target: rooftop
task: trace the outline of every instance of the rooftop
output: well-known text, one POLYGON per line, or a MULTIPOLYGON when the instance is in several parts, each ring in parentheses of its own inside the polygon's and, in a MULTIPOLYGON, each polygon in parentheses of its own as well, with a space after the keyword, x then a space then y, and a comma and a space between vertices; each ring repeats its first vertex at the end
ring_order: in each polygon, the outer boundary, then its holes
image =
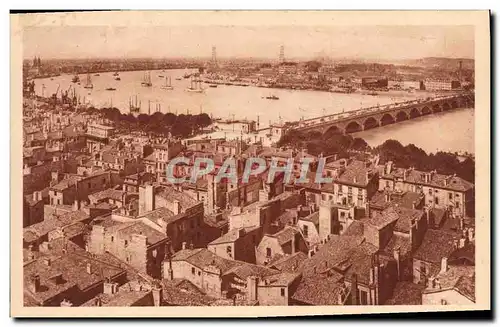
POLYGON ((422 260, 428 262, 436 263, 440 263, 443 257, 449 257, 455 250, 454 241, 460 239, 460 234, 449 231, 428 229, 419 248, 414 252, 414 258, 422 260))

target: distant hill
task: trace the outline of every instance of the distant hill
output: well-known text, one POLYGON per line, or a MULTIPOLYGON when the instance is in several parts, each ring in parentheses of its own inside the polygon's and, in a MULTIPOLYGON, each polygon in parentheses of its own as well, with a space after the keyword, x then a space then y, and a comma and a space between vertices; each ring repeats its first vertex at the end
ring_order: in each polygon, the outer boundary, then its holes
POLYGON ((410 60, 406 60, 405 64, 409 65, 422 66, 420 67, 430 68, 437 67, 448 70, 457 70, 459 66, 459 62, 462 61, 462 67, 465 71, 465 69, 474 69, 474 59, 460 58, 453 58, 431 57, 421 58, 423 59, 410 60))

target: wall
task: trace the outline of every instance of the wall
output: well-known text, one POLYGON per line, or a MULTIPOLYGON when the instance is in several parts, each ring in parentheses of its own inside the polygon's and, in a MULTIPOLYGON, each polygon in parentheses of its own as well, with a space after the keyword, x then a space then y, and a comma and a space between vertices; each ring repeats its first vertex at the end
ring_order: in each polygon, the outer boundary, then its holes
POLYGON ((428 293, 422 293, 422 305, 443 305, 442 300, 446 301, 445 305, 470 305, 475 303, 470 300, 459 293, 455 289, 445 290, 436 292, 428 293))
POLYGON ((310 221, 298 220, 298 226, 302 232, 302 234, 304 238, 310 245, 314 245, 320 243, 321 239, 315 224, 314 223, 310 221), (308 229, 308 234, 305 238, 304 229, 306 225, 308 229))
POLYGON ((256 249, 256 263, 259 265, 265 265, 269 259, 278 254, 284 254, 283 250, 279 244, 277 239, 273 237, 269 236, 264 236, 259 244, 256 249), (271 248, 271 255, 269 258, 267 255, 267 248, 271 248))

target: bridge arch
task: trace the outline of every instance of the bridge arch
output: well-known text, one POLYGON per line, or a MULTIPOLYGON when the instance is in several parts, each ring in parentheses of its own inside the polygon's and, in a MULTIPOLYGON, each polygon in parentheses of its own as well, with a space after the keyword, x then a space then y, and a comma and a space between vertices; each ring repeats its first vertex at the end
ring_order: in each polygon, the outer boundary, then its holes
POLYGON ((363 128, 362 127, 357 121, 351 121, 345 128, 345 132, 346 134, 351 133, 362 131, 363 128))
POLYGON ((369 117, 364 121, 363 126, 363 130, 365 130, 377 127, 379 126, 379 122, 374 118, 373 117, 369 117))
POLYGON ((422 115, 426 115, 431 114, 431 109, 428 107, 426 106, 421 109, 421 113, 422 115))
POLYGON ((451 108, 453 109, 458 108, 459 104, 458 105, 458 101, 453 100, 451 103, 451 108))
POLYGON ((384 126, 386 125, 395 123, 395 118, 391 115, 387 113, 383 115, 380 120, 380 126, 384 126))
POLYGON ((323 134, 324 136, 340 134, 343 134, 343 130, 342 130, 336 125, 332 125, 327 128, 323 134))
POLYGON ((412 108, 409 114, 410 119, 411 118, 415 118, 421 115, 420 111, 415 107, 413 108, 412 108))
POLYGON ((399 111, 396 115, 396 121, 398 122, 406 120, 408 120, 408 114, 404 111, 399 111))
POLYGON ((442 106, 443 111, 446 111, 451 109, 451 107, 449 103, 447 102, 445 102, 442 106))
POLYGON ((441 106, 438 104, 436 104, 432 106, 432 111, 435 112, 441 112, 442 110, 441 106))

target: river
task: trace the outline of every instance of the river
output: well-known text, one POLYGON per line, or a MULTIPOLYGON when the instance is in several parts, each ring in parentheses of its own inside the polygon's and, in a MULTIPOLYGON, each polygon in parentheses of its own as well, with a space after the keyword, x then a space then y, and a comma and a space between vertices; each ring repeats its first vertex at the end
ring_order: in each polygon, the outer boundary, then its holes
MULTIPOLYGON (((38 79, 34 82, 36 95, 48 96, 58 89, 65 91, 72 87, 80 99, 98 108, 111 106, 119 108, 123 113, 129 113, 129 101, 137 99, 141 106, 141 113, 153 112, 160 107, 162 112, 185 113, 194 113, 205 112, 215 117, 226 119, 252 119, 260 122, 260 128, 268 126, 270 122, 293 121, 303 118, 309 118, 367 107, 414 99, 418 97, 428 97, 426 93, 408 93, 390 94, 382 93, 376 96, 353 93, 347 94, 302 90, 271 89, 267 88, 220 85, 216 88, 209 88, 207 84, 202 85, 205 89, 204 93, 196 93, 186 92, 186 88, 190 85, 189 79, 181 78, 186 70, 167 70, 163 71, 151 71, 152 88, 140 86, 145 73, 141 71, 119 72, 121 81, 116 81, 112 73, 91 74, 93 89, 83 89, 87 75, 80 75, 81 85, 71 83, 73 75, 63 75, 52 78, 38 79), (161 89, 168 75, 171 79, 173 90, 161 89), (265 99, 271 95, 278 96, 279 100, 265 99), (117 90, 108 91, 110 87, 117 90)), ((359 133, 371 145, 377 145, 389 138, 397 139, 404 143, 413 143, 427 151, 435 152, 436 149, 473 152, 473 110, 457 110, 446 114, 434 115, 359 133), (456 135, 455 130, 462 130, 464 134, 456 135), (457 127, 443 130, 442 126, 457 127)))

